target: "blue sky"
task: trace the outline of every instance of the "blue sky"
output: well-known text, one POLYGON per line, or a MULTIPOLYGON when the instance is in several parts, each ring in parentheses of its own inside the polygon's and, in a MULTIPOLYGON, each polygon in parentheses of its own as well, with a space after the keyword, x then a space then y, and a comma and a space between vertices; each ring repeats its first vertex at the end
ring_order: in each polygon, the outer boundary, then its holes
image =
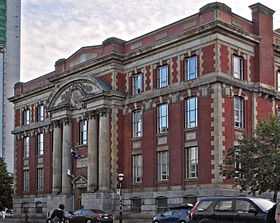
MULTIPOLYGON (((113 36, 126 40, 131 39, 198 12, 199 8, 212 1, 206 0, 79 0, 22 0, 22 28, 21 53, 22 57, 21 62, 21 81, 27 81, 49 72, 53 70, 55 61, 60 58, 66 58, 83 46, 96 45, 101 44, 104 39, 113 36)), ((232 8, 233 12, 251 20, 251 12, 248 6, 257 2, 258 0, 220 0, 232 8)), ((275 10, 274 19, 274 28, 280 28, 280 0, 260 0, 258 1, 275 10)))

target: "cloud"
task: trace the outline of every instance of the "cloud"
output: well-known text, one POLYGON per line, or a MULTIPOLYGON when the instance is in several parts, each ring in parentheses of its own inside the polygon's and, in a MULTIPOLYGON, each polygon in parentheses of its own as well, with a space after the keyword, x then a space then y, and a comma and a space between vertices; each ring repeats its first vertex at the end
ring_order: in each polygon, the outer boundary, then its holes
MULTIPOLYGON (((67 57, 83 46, 96 45, 101 44, 104 39, 113 36, 126 40, 134 38, 161 27, 198 12, 200 7, 210 2, 209 0, 141 0, 85 0, 81 1, 73 0, 24 0, 22 4, 22 50, 21 81, 27 81, 51 71, 54 69, 54 64, 57 59, 67 57)), ((255 1, 247 0, 241 1, 238 5, 236 0, 225 0, 223 1, 231 7, 235 13, 250 19, 250 14, 249 5, 255 3, 255 1)), ((261 2, 277 11, 275 17, 275 21, 280 27, 280 10, 278 1, 269 0, 261 2)))

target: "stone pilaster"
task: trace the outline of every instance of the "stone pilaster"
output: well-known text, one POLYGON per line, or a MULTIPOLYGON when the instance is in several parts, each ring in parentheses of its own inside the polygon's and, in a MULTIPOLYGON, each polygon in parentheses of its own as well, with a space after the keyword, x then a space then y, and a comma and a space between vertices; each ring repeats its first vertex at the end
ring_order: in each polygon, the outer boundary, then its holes
POLYGON ((109 191, 110 187, 110 143, 109 114, 109 110, 105 110, 101 112, 100 111, 99 118, 99 190, 102 191, 109 191))
POLYGON ((66 194, 71 193, 72 185, 71 180, 71 176, 69 176, 67 175, 67 171, 69 168, 72 172, 72 159, 71 155, 72 139, 72 133, 71 122, 69 119, 65 119, 63 122, 63 133, 62 152, 62 193, 66 194))
POLYGON ((88 177, 88 181, 87 190, 88 192, 92 192, 96 191, 98 182, 98 131, 97 133, 98 127, 98 122, 97 117, 94 113, 89 116, 88 125, 88 171, 87 169, 88 177))
POLYGON ((60 123, 61 122, 57 121, 52 124, 54 124, 53 135, 53 180, 52 191, 53 193, 57 193, 61 191, 61 183, 62 166, 61 162, 62 158, 61 143, 61 128, 60 123))

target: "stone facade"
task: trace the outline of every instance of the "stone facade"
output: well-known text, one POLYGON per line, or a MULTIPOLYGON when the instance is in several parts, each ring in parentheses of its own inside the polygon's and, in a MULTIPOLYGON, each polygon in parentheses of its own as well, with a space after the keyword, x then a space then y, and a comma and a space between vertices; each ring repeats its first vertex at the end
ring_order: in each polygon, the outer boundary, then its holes
POLYGON ((273 14, 272 10, 260 4, 252 5, 252 21, 247 20, 231 12, 229 7, 220 3, 211 3, 201 8, 199 13, 130 41, 125 41, 115 38, 109 38, 98 46, 82 48, 67 59, 61 59, 56 62, 54 71, 29 82, 16 84, 14 97, 10 98, 15 107, 15 120, 16 164, 15 207, 17 214, 21 214, 26 207, 35 215, 39 204, 44 213, 56 206, 59 201, 63 201, 68 209, 78 208, 81 204, 87 208, 93 207, 113 211, 118 211, 117 174, 121 172, 126 176, 123 184, 125 211, 140 210, 142 214, 151 214, 168 205, 178 205, 188 202, 193 202, 197 197, 208 195, 235 194, 239 191, 223 178, 220 170, 226 151, 236 143, 239 137, 252 135, 257 123, 277 111, 280 104, 277 77, 280 66, 280 34, 272 30, 273 14), (187 100, 191 98, 195 98, 195 124, 188 126, 187 100), (189 68, 186 61, 194 55, 196 59, 196 77, 190 80, 185 77, 189 68), (168 105, 167 118, 167 126, 161 129, 159 114, 159 105, 168 105), (166 87, 159 88, 159 67, 167 67, 168 79, 166 87), (236 79, 234 60, 240 60, 242 77, 236 79), (38 135, 43 133, 44 137, 43 153, 38 155, 38 135), (38 186, 40 181, 37 170, 42 166, 44 170, 43 188, 38 186), (136 129, 133 116, 136 111, 142 116, 136 129), (41 105, 45 106, 44 119, 38 119, 38 112, 41 105), (197 148, 197 156, 193 159, 188 156, 190 148, 197 148), (141 83, 136 90, 134 79, 138 74, 142 75, 141 83), (237 114, 235 105, 237 99, 242 101, 242 108, 237 114), (24 123, 26 111, 30 111, 30 123, 24 123), (87 122, 87 130, 83 132, 80 124, 87 122), (140 157, 138 167, 135 163, 136 156, 140 157), (87 54, 88 60, 80 61, 87 54), (27 146, 30 153, 27 157, 27 146), (269 58, 269 62, 262 63, 269 58))

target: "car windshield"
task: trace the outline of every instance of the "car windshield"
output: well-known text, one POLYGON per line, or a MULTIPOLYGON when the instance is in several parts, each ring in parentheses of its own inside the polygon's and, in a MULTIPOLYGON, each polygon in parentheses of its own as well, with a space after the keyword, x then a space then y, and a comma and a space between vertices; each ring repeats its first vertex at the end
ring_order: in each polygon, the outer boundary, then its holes
POLYGON ((274 203, 269 200, 264 199, 260 198, 251 198, 251 199, 258 207, 264 211, 267 211, 271 209, 275 204, 276 203, 274 203))

